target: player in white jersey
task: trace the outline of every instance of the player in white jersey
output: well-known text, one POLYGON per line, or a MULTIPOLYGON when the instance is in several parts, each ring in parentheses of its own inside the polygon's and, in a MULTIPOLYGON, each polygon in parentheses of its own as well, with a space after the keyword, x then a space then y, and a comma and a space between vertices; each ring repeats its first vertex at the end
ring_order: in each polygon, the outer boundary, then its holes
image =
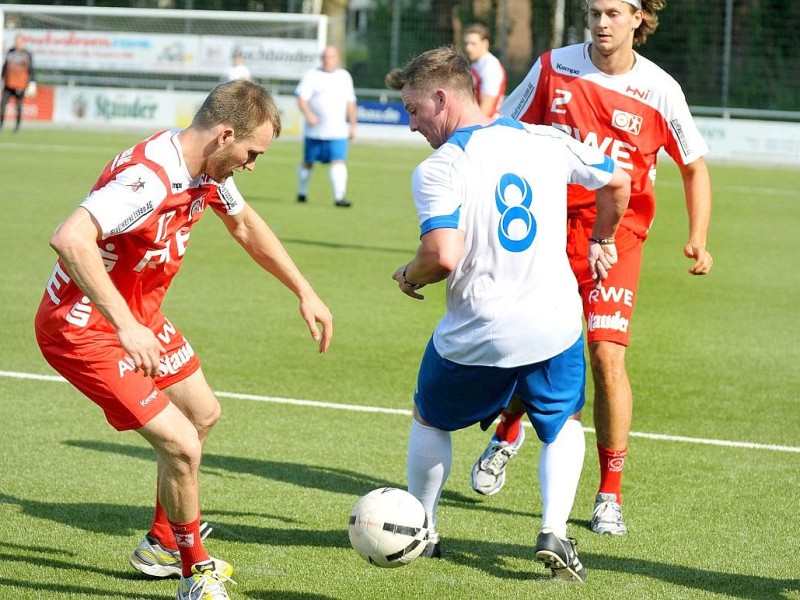
MULTIPOLYGON (((509 119, 494 119, 482 113, 474 97, 468 60, 450 47, 426 52, 386 77, 387 86, 401 92, 412 130, 421 132, 436 151, 414 170, 412 188, 420 226, 420 246, 415 257, 392 274, 402 292, 419 300, 422 286, 446 280, 446 313, 436 328, 421 361, 415 397, 408 453, 408 490, 422 502, 435 529, 438 502, 452 463, 450 432, 496 417, 514 392, 519 395, 543 445, 540 473, 543 506, 542 529, 537 538, 536 557, 562 579, 582 581, 587 577, 566 529, 579 478, 585 446, 579 414, 584 402, 585 367, 578 292, 565 252, 566 184, 575 182, 597 190, 598 213, 594 233, 597 237, 612 237, 628 201, 630 179, 610 158, 550 127, 524 125, 509 119)), ((593 244, 587 263, 599 284, 617 260, 614 245, 593 244)), ((439 536, 433 529, 426 555, 440 556, 439 536)))
POLYGON ((484 24, 476 23, 465 28, 463 36, 464 50, 471 63, 471 67, 476 97, 481 110, 489 116, 499 116, 497 111, 505 96, 507 78, 505 69, 500 61, 490 50, 489 30, 484 24))
POLYGON ((239 80, 219 85, 207 97, 187 129, 158 133, 113 158, 84 201, 55 231, 50 241, 59 258, 44 291, 35 320, 36 339, 47 362, 103 410, 107 420, 116 430, 134 430, 152 445, 157 455, 156 508, 152 526, 130 557, 132 567, 153 577, 179 576, 177 600, 227 600, 225 585, 233 570, 229 563, 209 556, 202 542, 209 530, 201 526, 198 477, 204 443, 222 408, 206 380, 192 346, 160 310, 164 296, 182 262, 193 227, 210 206, 234 237, 258 264, 277 278, 298 297, 301 314, 321 352, 326 352, 332 335, 332 316, 294 264, 279 240, 233 185, 232 173, 255 169, 255 161, 281 132, 280 112, 268 91, 251 82, 239 80))
POLYGON ((339 52, 334 46, 327 46, 322 55, 322 67, 310 70, 303 76, 295 90, 299 107, 305 119, 303 160, 298 170, 298 188, 297 201, 303 203, 307 201, 307 192, 314 162, 330 163, 329 175, 333 191, 335 206, 350 207, 351 203, 345 198, 348 174, 346 162, 349 141, 354 139, 357 125, 356 99, 352 77, 345 69, 339 67, 339 52))
MULTIPOLYGON (((657 12, 665 6, 662 0, 590 0, 588 4, 589 26, 593 41, 545 52, 501 107, 501 114, 530 123, 549 124, 605 152, 632 175, 631 200, 615 238, 620 260, 600 291, 595 288, 585 263, 594 215, 594 194, 578 186, 570 186, 568 198, 569 227, 567 248, 583 300, 595 392, 594 415, 601 478, 590 525, 594 532, 621 535, 628 531, 622 516, 621 476, 626 454, 632 414, 632 393, 625 367, 625 352, 630 340, 630 324, 636 297, 643 245, 655 215, 654 184, 658 154, 663 148, 677 164, 683 180, 690 231, 682 253, 694 262, 688 271, 694 276, 708 273, 714 261, 706 246, 711 210, 710 178, 703 156, 709 151, 693 120, 679 84, 655 64, 632 50, 657 28, 657 12)), ((473 469, 472 484, 476 491, 487 496, 498 492, 504 483, 506 463, 518 450, 525 436, 519 424, 524 412, 512 404, 503 415, 495 434, 473 469)))

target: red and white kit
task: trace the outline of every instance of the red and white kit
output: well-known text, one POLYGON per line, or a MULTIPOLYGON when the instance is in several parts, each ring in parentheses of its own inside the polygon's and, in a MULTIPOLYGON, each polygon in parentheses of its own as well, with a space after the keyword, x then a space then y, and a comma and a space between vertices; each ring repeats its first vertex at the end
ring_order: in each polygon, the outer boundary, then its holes
POLYGON ((690 164, 707 153, 708 148, 694 122, 679 84, 656 64, 638 54, 633 68, 625 74, 610 76, 596 68, 590 59, 589 42, 548 51, 538 59, 524 80, 507 99, 501 108, 501 114, 526 122, 551 125, 588 144, 599 148, 629 173, 632 179, 630 202, 616 237, 620 260, 611 271, 601 290, 595 290, 587 264, 588 240, 595 217, 594 193, 576 185, 570 185, 568 195, 568 251, 580 288, 590 341, 608 340, 629 345, 628 327, 637 290, 642 247, 655 215, 654 185, 658 153, 662 148, 679 164, 690 164))
POLYGON ((176 130, 158 133, 117 156, 107 166, 81 206, 91 213, 103 231, 97 246, 109 276, 128 304, 135 318, 154 332, 167 351, 161 357, 159 375, 154 380, 134 371, 133 361, 122 348, 114 329, 72 280, 62 261, 58 260, 50 276, 35 319, 37 340, 46 359, 56 370, 103 409, 109 422, 118 429, 139 428, 166 406, 167 398, 158 391, 187 377, 199 368, 199 361, 187 340, 166 318, 160 310, 167 289, 179 269, 188 245, 192 227, 208 207, 232 215, 244 209, 244 200, 231 179, 219 184, 206 176, 191 177, 184 162, 176 130))

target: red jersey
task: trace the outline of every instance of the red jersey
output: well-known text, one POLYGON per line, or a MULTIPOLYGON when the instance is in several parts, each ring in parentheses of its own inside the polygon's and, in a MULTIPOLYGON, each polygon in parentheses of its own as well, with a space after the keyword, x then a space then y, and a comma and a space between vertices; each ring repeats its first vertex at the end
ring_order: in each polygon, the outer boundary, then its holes
MULTIPOLYGON (((658 151, 663 148, 678 164, 690 164, 708 152, 708 148, 694 122, 679 84, 653 62, 637 54, 634 67, 625 74, 610 76, 597 69, 591 61, 588 42, 546 52, 536 62, 524 80, 507 99, 500 109, 502 114, 528 123, 549 124, 590 145, 599 148, 629 173, 632 179, 630 203, 621 223, 642 238, 646 237, 655 215, 654 186, 658 151)), ((594 193, 576 185, 569 185, 568 210, 570 217, 594 219, 594 193)))
MULTIPOLYGON (((158 133, 115 157, 104 170, 81 206, 90 212, 103 230, 98 248, 110 278, 127 302, 134 316, 146 326, 161 326, 160 308, 167 289, 178 271, 187 248, 192 227, 202 215, 206 206, 233 215, 244 209, 244 200, 230 178, 224 183, 218 183, 203 175, 192 179, 185 165, 176 130, 158 133)), ((78 339, 95 331, 114 332, 113 328, 72 280, 60 258, 52 272, 41 301, 35 322, 37 330, 53 339, 78 339)))

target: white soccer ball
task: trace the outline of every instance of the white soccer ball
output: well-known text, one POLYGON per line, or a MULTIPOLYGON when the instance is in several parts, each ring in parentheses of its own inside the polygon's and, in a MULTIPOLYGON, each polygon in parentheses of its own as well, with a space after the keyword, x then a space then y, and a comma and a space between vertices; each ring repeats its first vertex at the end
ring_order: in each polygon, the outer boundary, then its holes
POLYGON ((360 556, 373 565, 389 568, 399 567, 409 563, 421 555, 427 545, 429 525, 425 510, 419 500, 407 491, 390 487, 384 487, 372 491, 360 498, 353 509, 349 523, 349 538, 352 546, 360 556))

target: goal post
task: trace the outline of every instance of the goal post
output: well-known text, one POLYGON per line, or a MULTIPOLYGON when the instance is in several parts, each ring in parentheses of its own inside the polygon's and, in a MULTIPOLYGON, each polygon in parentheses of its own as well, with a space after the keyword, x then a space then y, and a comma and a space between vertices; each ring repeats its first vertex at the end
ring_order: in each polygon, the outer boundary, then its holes
POLYGON ((254 78, 264 84, 296 83, 304 72, 318 65, 327 34, 327 17, 323 15, 191 10, 47 6, 0 4, 0 40, 4 54, 17 35, 22 33, 27 47, 33 54, 37 80, 52 85, 105 86, 147 89, 206 90, 219 82, 232 62, 234 53, 241 53, 254 78))

